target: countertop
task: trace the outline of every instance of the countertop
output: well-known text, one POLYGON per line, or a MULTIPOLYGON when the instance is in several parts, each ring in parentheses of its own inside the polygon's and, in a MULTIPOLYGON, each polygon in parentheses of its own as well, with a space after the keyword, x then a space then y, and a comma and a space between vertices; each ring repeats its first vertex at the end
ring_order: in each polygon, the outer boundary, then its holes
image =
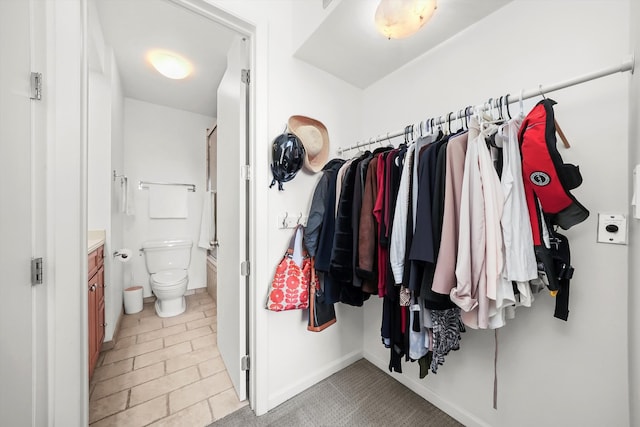
POLYGON ((105 230, 89 230, 87 236, 88 236, 87 253, 90 253, 105 243, 105 230))

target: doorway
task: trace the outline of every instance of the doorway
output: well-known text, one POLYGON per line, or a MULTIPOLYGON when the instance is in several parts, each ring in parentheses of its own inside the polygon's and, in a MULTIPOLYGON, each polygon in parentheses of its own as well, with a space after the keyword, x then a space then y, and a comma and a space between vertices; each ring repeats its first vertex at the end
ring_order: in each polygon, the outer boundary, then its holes
MULTIPOLYGON (((241 172, 250 161, 249 131, 251 127, 248 104, 253 88, 241 80, 242 71, 251 69, 252 45, 252 32, 229 21, 217 10, 204 2, 173 0, 157 0, 144 3, 139 18, 148 21, 150 16, 159 19, 163 13, 150 10, 155 4, 170 10, 170 22, 162 39, 169 43, 177 38, 168 29, 196 19, 201 27, 223 27, 234 34, 232 43, 228 47, 224 61, 228 65, 220 83, 226 78, 237 82, 237 93, 226 92, 222 95, 227 101, 224 111, 216 111, 215 114, 188 111, 188 113, 217 119, 217 132, 224 135, 226 143, 216 154, 226 160, 218 175, 226 176, 224 189, 218 191, 216 207, 219 227, 225 230, 218 233, 220 245, 218 257, 219 296, 218 307, 225 306, 218 313, 218 335, 219 349, 236 392, 240 400, 250 399, 252 387, 247 370, 243 370, 241 360, 249 354, 248 289, 249 275, 238 274, 240 264, 248 261, 249 248, 252 243, 249 208, 253 196, 241 172), (229 75, 229 62, 235 58, 235 67, 231 72, 238 76, 229 75), (230 136, 235 143, 229 144, 230 136), (228 177, 239 177, 235 181, 228 177)), ((142 91, 151 79, 130 79, 126 76, 118 76, 122 80, 123 118, 120 128, 112 127, 110 140, 112 145, 109 169, 127 175, 136 192, 138 180, 150 179, 176 181, 180 176, 168 174, 166 178, 143 178, 140 171, 150 174, 154 171, 147 166, 155 161, 150 152, 167 149, 164 145, 147 145, 144 152, 135 151, 143 166, 134 164, 128 144, 131 129, 127 123, 127 112, 146 108, 145 104, 152 104, 155 112, 165 109, 190 110, 210 102, 216 102, 216 93, 203 89, 184 104, 172 105, 172 98, 178 99, 179 95, 170 84, 154 93, 155 98, 143 99, 142 91)), ((107 238, 106 245, 113 248, 129 246, 136 252, 142 237, 136 228, 145 209, 143 205, 135 205, 134 215, 123 215, 112 208, 110 217, 106 218, 107 238)), ((90 0, 89 6, 94 5, 99 20, 93 22, 89 13, 89 35, 94 45, 100 43, 99 36, 92 32, 92 26, 101 25, 105 46, 111 43, 110 33, 123 33, 127 25, 134 25, 134 14, 125 12, 125 5, 143 2, 110 1, 109 4, 119 3, 113 13, 117 18, 118 28, 109 28, 108 20, 101 19, 109 13, 102 6, 101 0, 90 0)), ((131 279, 112 264, 111 289, 111 322, 115 325, 121 304, 119 296, 130 281, 145 281, 144 265, 139 257, 134 256, 131 279)), ((123 70, 129 51, 121 52, 114 42, 111 60, 108 54, 101 58, 99 52, 89 52, 89 67, 92 72, 97 70, 91 62, 101 64, 104 70, 123 70)), ((206 290, 206 250, 202 250, 198 266, 202 282, 196 285, 206 290)), ((180 31, 181 34, 200 34, 198 38, 184 45, 203 45, 216 37, 206 37, 194 30, 195 25, 190 25, 190 31, 180 31)), ((196 185, 196 194, 201 200, 205 197, 206 179, 204 172, 201 176, 202 185, 196 185)), ((112 206, 116 197, 114 189, 110 187, 102 189, 111 199, 112 206)), ((199 167, 205 170, 206 160, 199 145, 199 167)), ((112 122, 117 121, 118 106, 112 105, 110 115, 112 122)), ((165 158, 165 169, 178 169, 177 162, 172 164, 165 158)), ((128 47, 136 45, 136 40, 132 37, 127 40, 128 47)), ((196 209, 197 225, 200 226, 200 212, 196 209)), ((191 282, 199 274, 189 272, 191 282)), ((153 229, 154 224, 146 224, 146 230, 153 229)), ((137 29, 146 36, 151 33, 137 29)), ((93 114, 89 103, 89 118, 93 114)), ((93 143, 89 137, 89 152, 93 143)), ((89 194, 94 190, 89 182, 89 194)), ((193 170, 193 164, 185 167, 193 170)), ((192 263, 196 253, 192 251, 192 263)))

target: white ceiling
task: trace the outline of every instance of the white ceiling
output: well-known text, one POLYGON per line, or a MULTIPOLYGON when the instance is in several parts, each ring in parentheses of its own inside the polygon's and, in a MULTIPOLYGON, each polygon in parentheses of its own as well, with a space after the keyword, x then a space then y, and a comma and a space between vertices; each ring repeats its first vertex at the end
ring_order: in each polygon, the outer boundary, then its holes
MULTIPOLYGON (((220 24, 178 6, 168 0, 94 0, 106 44, 113 48, 123 84, 125 96, 209 116, 216 117, 216 91, 225 70, 227 52, 236 33, 220 24), (158 48, 176 52, 190 60, 194 66, 194 74, 183 80, 170 80, 157 73, 145 59, 147 51, 158 48)), ((438 0, 438 7, 432 19, 416 34, 406 39, 388 41, 374 29, 373 19, 378 0, 343 0, 337 4, 320 26, 295 52, 295 56, 360 88, 365 88, 488 15, 512 0, 438 0)))
POLYGON ((513 0, 438 0, 438 7, 432 18, 418 33, 405 39, 389 40, 377 32, 374 25, 374 14, 379 1, 367 0, 342 0, 334 9, 315 32, 304 42, 295 54, 296 57, 320 68, 360 88, 365 88, 495 11, 513 0))
POLYGON ((97 9, 106 44, 113 48, 121 77, 125 96, 157 104, 193 112, 213 117, 217 115, 216 95, 219 84, 226 68, 227 53, 234 37, 237 33, 213 21, 189 11, 166 0, 96 0, 97 9), (162 49, 172 51, 190 60, 194 67, 193 75, 181 80, 171 80, 159 74, 146 60, 146 53, 152 49, 162 49))

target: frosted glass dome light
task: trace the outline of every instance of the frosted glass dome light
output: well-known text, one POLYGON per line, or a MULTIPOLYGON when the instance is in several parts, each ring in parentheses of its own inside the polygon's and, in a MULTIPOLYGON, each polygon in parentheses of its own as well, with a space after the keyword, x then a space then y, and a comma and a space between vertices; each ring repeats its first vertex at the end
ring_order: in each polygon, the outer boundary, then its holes
POLYGON ((148 60, 159 73, 170 79, 183 79, 190 75, 193 70, 192 64, 186 59, 179 55, 163 50, 153 50, 147 56, 148 60))
POLYGON ((436 0, 382 0, 376 9, 375 18, 376 29, 388 39, 395 39, 407 37, 417 32, 432 16, 437 6, 436 0))

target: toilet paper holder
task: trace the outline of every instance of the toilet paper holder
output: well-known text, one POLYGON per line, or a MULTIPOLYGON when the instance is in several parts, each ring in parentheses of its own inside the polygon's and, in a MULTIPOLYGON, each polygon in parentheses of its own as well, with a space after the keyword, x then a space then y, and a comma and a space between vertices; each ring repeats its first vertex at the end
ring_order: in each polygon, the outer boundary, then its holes
POLYGON ((114 251, 113 256, 115 258, 121 258, 122 261, 124 261, 131 257, 131 255, 132 255, 130 250, 123 249, 119 249, 121 250, 114 251))

